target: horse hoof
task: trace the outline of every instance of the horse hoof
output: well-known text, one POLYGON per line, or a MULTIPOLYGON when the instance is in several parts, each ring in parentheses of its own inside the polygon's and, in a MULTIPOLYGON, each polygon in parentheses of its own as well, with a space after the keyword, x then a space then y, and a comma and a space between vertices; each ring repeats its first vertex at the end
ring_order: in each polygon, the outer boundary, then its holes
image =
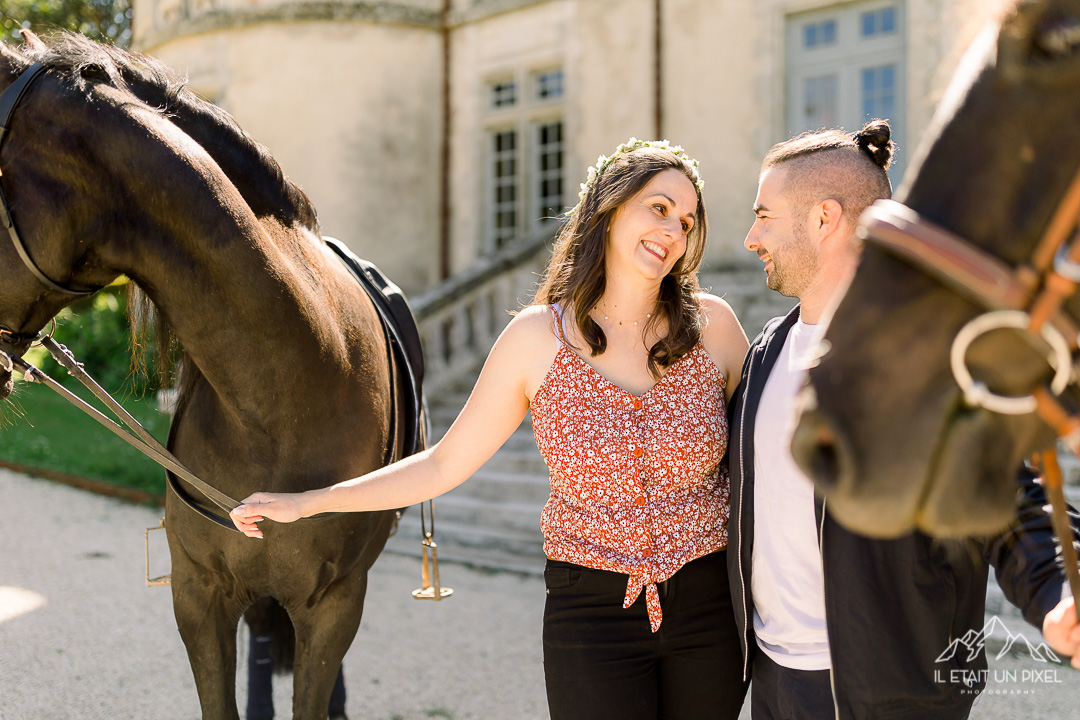
POLYGON ((347 715, 343 712, 338 713, 330 713, 328 720, 348 720, 347 715))

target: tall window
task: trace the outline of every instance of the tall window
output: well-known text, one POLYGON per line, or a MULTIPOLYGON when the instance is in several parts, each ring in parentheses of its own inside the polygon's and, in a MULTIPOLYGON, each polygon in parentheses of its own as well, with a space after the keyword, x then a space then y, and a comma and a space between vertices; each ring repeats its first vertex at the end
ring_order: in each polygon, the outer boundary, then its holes
POLYGON ((895 186, 900 181, 910 149, 905 140, 905 40, 903 0, 873 0, 859 3, 850 3, 790 16, 786 20, 787 131, 789 135, 825 127, 841 127, 854 132, 870 118, 884 118, 890 121, 893 138, 901 147, 890 175, 895 186))
POLYGON ((564 125, 563 118, 564 82, 562 68, 542 68, 533 70, 521 69, 510 75, 493 78, 486 85, 486 138, 485 163, 487 167, 484 196, 488 247, 493 250, 530 231, 539 223, 558 216, 566 210, 564 125))
POLYGON ((494 131, 491 136, 493 142, 492 153, 492 180, 493 200, 492 204, 493 238, 498 246, 513 238, 516 232, 518 216, 517 135, 516 130, 494 131))
POLYGON ((538 186, 536 192, 541 219, 554 218, 564 211, 564 174, 563 125, 562 120, 536 125, 537 169, 536 177, 538 186))

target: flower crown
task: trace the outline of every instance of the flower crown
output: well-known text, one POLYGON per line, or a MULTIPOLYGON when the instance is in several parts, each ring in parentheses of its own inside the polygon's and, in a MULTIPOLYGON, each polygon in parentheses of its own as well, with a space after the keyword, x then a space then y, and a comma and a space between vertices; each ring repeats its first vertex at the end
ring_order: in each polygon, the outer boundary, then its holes
POLYGON ((579 203, 566 213, 568 217, 574 214, 580 209, 588 191, 611 163, 620 156, 640 148, 654 148, 668 151, 687 163, 690 168, 693 181, 699 192, 704 188, 704 182, 699 173, 697 160, 690 157, 681 146, 671 146, 667 140, 653 141, 645 141, 631 137, 626 143, 620 144, 612 155, 608 156, 600 155, 597 159, 595 166, 589 166, 586 181, 580 184, 579 203))

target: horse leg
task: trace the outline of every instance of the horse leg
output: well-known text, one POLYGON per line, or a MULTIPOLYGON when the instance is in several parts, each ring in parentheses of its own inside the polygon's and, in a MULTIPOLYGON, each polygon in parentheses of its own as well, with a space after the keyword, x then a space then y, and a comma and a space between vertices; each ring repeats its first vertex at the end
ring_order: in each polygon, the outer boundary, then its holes
MULTIPOLYGON (((245 720, 273 720, 275 713, 273 698, 273 675, 292 672, 293 666, 293 652, 295 641, 291 622, 285 610, 273 598, 262 598, 254 603, 243 615, 250 631, 248 665, 248 693, 245 720)), ((343 671, 339 668, 329 703, 329 720, 344 720, 346 696, 343 671)))
POLYGON ((273 661, 271 655, 272 632, 250 632, 248 667, 248 693, 245 720, 272 720, 274 716, 273 692, 273 661))
POLYGON ((172 582, 174 614, 181 637, 185 645, 198 692, 203 720, 239 720, 235 691, 237 624, 244 608, 239 603, 222 595, 217 587, 199 576, 205 572, 188 573, 178 568, 174 553, 172 582))
POLYGON ((343 667, 339 665, 339 669, 336 678, 331 695, 329 706, 329 720, 348 720, 345 714, 346 692, 343 673, 343 667))
POLYGON ((367 585, 367 571, 357 577, 341 579, 331 588, 314 607, 291 610, 297 638, 294 671, 293 720, 327 717, 328 707, 338 717, 344 717, 344 686, 341 663, 359 627, 367 585), (330 700, 340 685, 340 706, 330 700))
POLYGON ((243 614, 250 631, 248 666, 248 695, 245 720, 271 720, 274 716, 273 691, 273 675, 291 672, 294 639, 291 621, 285 611, 277 601, 267 597, 255 601, 243 614))

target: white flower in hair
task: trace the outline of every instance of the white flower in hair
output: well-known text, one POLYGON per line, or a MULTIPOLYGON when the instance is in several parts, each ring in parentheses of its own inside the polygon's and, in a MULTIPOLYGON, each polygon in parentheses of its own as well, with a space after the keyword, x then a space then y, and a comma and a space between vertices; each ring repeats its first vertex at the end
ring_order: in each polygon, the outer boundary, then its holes
POLYGON ((567 217, 575 214, 581 206, 587 193, 595 184, 610 164, 620 156, 640 148, 653 148, 667 150, 686 162, 690 168, 694 183, 700 192, 704 188, 704 182, 698 170, 699 164, 697 160, 690 157, 681 146, 671 146, 667 140, 655 141, 644 141, 631 137, 627 142, 620 144, 612 155, 608 156, 601 155, 597 157, 596 165, 588 167, 586 181, 580 184, 579 203, 567 212, 567 217))

